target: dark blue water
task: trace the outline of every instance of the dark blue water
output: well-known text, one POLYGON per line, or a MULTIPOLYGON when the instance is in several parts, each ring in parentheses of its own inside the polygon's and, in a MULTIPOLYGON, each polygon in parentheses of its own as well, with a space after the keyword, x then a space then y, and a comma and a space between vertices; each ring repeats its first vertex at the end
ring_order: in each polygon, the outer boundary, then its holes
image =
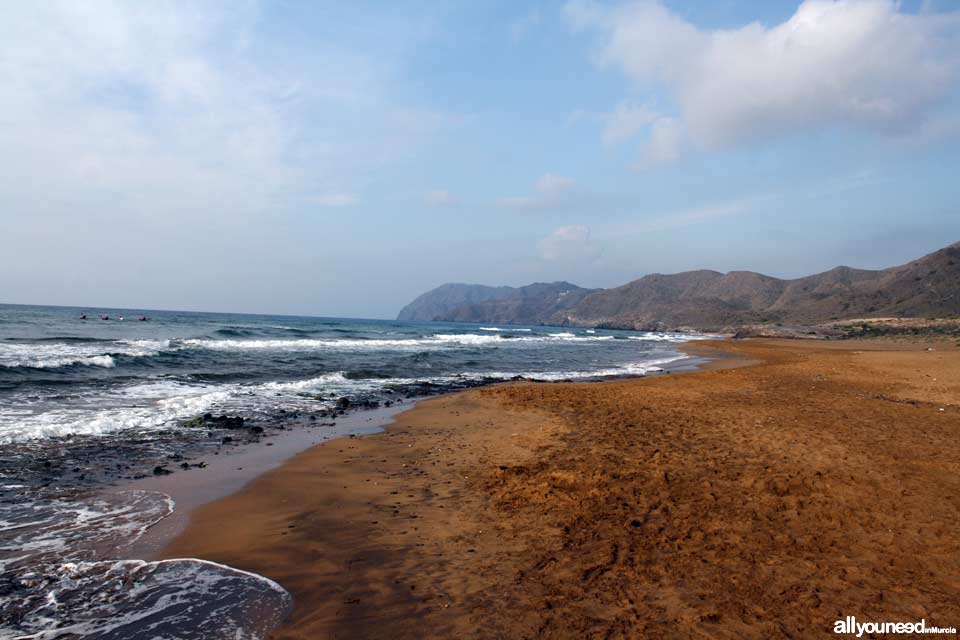
POLYGON ((460 380, 507 379, 518 375, 545 380, 575 379, 644 374, 680 357, 673 344, 684 338, 680 335, 560 328, 406 323, 389 321, 82 308, 0 306, 0 443, 71 434, 111 434, 168 427, 184 419, 207 412, 253 416, 279 408, 318 412, 340 397, 383 392, 418 381, 442 385, 460 380))
POLYGON ((130 557, 127 550, 148 528, 175 510, 174 501, 167 495, 124 488, 123 483, 149 471, 155 465, 190 468, 191 456, 219 455, 223 447, 243 442, 252 447, 275 430, 329 428, 343 406, 367 405, 519 377, 542 380, 589 379, 642 375, 683 359, 675 344, 689 336, 597 330, 403 322, 299 317, 0 305, 0 638, 265 638, 290 610, 291 599, 283 587, 263 577, 193 558, 148 562, 130 557), (228 429, 189 421, 205 414, 244 418, 243 427, 228 429))

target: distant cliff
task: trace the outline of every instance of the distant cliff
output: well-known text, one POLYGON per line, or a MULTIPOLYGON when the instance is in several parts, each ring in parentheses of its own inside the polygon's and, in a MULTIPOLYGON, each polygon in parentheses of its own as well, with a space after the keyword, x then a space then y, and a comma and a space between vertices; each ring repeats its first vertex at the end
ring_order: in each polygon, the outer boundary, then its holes
POLYGON ((501 299, 509 296, 516 290, 512 287, 502 286, 498 287, 470 284, 449 283, 440 286, 421 295, 403 308, 398 314, 397 319, 403 321, 425 321, 442 320, 457 309, 462 306, 501 299))
POLYGON ((887 317, 960 317, 960 242, 904 265, 881 270, 864 270, 841 266, 819 274, 788 280, 747 271, 725 273, 703 270, 668 275, 652 274, 608 290, 587 290, 565 282, 531 285, 519 288, 472 285, 444 285, 422 295, 402 310, 399 319, 610 327, 615 328, 683 328, 713 330, 749 325, 774 323, 811 325, 852 318, 887 317))
POLYGON ((435 320, 521 324, 538 324, 544 319, 569 310, 595 290, 587 289, 565 282, 537 283, 517 288, 462 284, 445 284, 421 295, 402 309, 398 315, 398 320, 415 321, 431 321, 435 320))

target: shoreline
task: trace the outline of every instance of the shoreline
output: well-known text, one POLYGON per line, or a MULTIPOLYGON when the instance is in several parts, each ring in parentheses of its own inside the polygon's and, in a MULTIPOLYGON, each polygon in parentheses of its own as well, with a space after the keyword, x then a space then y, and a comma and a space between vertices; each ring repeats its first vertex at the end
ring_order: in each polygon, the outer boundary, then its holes
MULTIPOLYGON (((578 337, 565 332, 529 338, 522 337, 513 355, 497 353, 503 362, 464 360, 466 368, 446 367, 454 373, 400 378, 390 362, 365 365, 370 355, 355 356, 356 365, 328 375, 289 382, 257 382, 244 394, 244 386, 229 384, 225 394, 193 394, 174 389, 172 409, 161 402, 158 409, 181 416, 168 428, 130 432, 101 440, 80 435, 31 443, 12 452, 28 460, 26 483, 5 487, 19 491, 9 502, 9 523, 26 523, 27 529, 14 526, 12 550, 29 548, 29 554, 17 557, 13 579, 20 603, 7 599, 4 615, 13 617, 18 632, 46 631, 47 621, 67 622, 95 607, 103 628, 123 628, 129 615, 163 615, 165 632, 202 627, 214 611, 260 637, 277 624, 287 605, 238 595, 283 591, 278 582, 243 563, 234 566, 197 553, 166 555, 167 543, 186 531, 195 511, 240 493, 306 449, 339 435, 337 447, 350 447, 354 436, 377 432, 393 416, 424 397, 499 383, 514 384, 536 380, 537 373, 476 372, 469 368, 523 370, 526 340, 548 344, 540 359, 528 362, 550 384, 563 378, 587 381, 631 379, 691 369, 704 359, 678 352, 677 336, 630 336, 644 342, 607 342, 612 336, 578 337), (106 605, 94 592, 103 587, 96 572, 105 572, 109 581, 144 584, 106 605), (47 584, 61 584, 59 600, 49 600, 47 584), (158 602, 149 593, 154 589, 176 595, 158 602), (66 615, 60 601, 75 603, 66 615), (377 384, 381 370, 392 376, 377 384), (387 410, 372 408, 402 403, 387 410), (326 394, 314 393, 324 383, 326 394), (34 512, 40 504, 43 520, 34 512), (78 570, 87 572, 75 580, 78 570)), ((336 336, 333 342, 353 346, 393 347, 406 354, 409 344, 428 343, 447 354, 446 342, 457 342, 451 357, 462 357, 460 346, 501 341, 503 336, 451 333, 422 336, 423 331, 400 328, 397 340, 361 342, 336 336)), ((163 380, 156 389, 148 376, 128 394, 170 392, 163 380)), ((116 410, 123 418, 134 410, 127 407, 116 410)), ((425 362, 418 371, 435 366, 425 362)), ((231 369, 227 377, 241 374, 231 369)))
MULTIPOLYGON (((177 559, 180 539, 189 535, 194 513, 243 493, 271 472, 280 473, 285 466, 294 464, 296 459, 325 449, 355 438, 360 442, 371 436, 393 436, 390 430, 421 403, 441 400, 477 390, 522 385, 554 385, 559 384, 598 385, 650 379, 673 374, 689 374, 705 371, 727 369, 755 365, 758 361, 711 346, 717 339, 708 337, 691 339, 677 345, 680 356, 677 360, 664 364, 660 370, 638 375, 570 381, 553 381, 539 380, 505 381, 463 390, 449 390, 433 396, 418 398, 387 408, 364 410, 341 417, 336 434, 316 440, 314 434, 302 429, 272 434, 285 446, 273 448, 265 455, 263 446, 248 445, 219 457, 205 471, 202 478, 196 472, 144 478, 133 482, 123 489, 155 491, 169 495, 176 504, 175 512, 146 531, 143 536, 128 548, 132 555, 150 560, 177 559)), ((220 563, 246 572, 244 567, 220 563)), ((189 554, 201 558, 201 554, 189 554)))
POLYGON ((153 475, 108 488, 106 492, 123 491, 147 491, 165 494, 174 501, 175 509, 171 514, 146 530, 143 535, 126 549, 129 555, 147 560, 159 559, 165 546, 188 527, 191 514, 197 508, 236 493, 265 473, 282 465, 291 458, 308 449, 333 441, 379 433, 399 414, 414 407, 420 398, 386 407, 360 410, 338 417, 336 427, 319 427, 305 421, 299 426, 288 426, 285 431, 272 432, 266 442, 248 443, 234 449, 227 449, 218 454, 202 457, 205 466, 202 470, 193 468, 168 475, 153 475))
MULTIPOLYGON (((464 390, 449 390, 436 395, 410 398, 391 406, 357 410, 338 417, 336 428, 320 428, 306 420, 297 425, 288 425, 284 431, 271 431, 266 443, 246 443, 235 449, 226 449, 215 455, 201 456, 206 466, 201 470, 192 468, 169 475, 153 475, 108 487, 107 492, 122 490, 159 492, 170 497, 177 506, 171 514, 150 528, 126 550, 134 557, 152 560, 161 558, 165 547, 188 527, 192 512, 198 508, 237 493, 264 474, 311 448, 341 440, 384 433, 399 415, 411 410, 420 402, 461 392, 464 390)), ((678 350, 684 356, 676 361, 664 364, 661 371, 635 376, 579 381, 589 384, 649 378, 668 374, 689 373, 714 367, 738 366, 736 357, 708 346, 709 339, 695 339, 680 344, 678 350)), ((525 380, 520 382, 504 381, 475 388, 527 383, 538 384, 561 384, 566 382, 525 380)))
POLYGON ((839 608, 867 619, 919 619, 957 625, 960 536, 950 524, 960 513, 956 422, 960 394, 946 382, 957 369, 957 349, 925 352, 923 345, 878 346, 860 343, 802 344, 752 340, 711 345, 760 366, 602 383, 506 384, 435 397, 400 415, 383 433, 308 449, 229 496, 198 508, 189 527, 163 551, 163 556, 199 556, 274 578, 294 595, 294 613, 275 638, 336 637, 561 636, 604 632, 732 636, 761 632, 818 638, 839 608), (911 556, 926 576, 921 582, 911 566, 886 557, 911 556), (624 440, 624 429, 644 426, 643 438, 624 440), (889 428, 892 419, 909 426, 911 434, 889 428), (862 524, 886 522, 896 534, 862 524))

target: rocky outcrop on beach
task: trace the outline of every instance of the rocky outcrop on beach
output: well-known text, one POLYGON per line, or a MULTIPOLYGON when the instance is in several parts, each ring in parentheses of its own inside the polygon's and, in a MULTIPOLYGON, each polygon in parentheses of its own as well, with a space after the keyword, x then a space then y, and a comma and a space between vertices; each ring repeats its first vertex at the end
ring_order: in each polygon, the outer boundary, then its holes
MULTIPOLYGON (((735 332, 744 327, 788 325, 804 327, 827 324, 854 318, 879 318, 960 317, 960 242, 903 265, 881 270, 867 270, 840 266, 825 272, 795 279, 782 279, 747 271, 722 272, 702 270, 671 274, 650 274, 616 288, 590 291, 564 283, 554 283, 571 287, 572 297, 558 300, 555 289, 519 301, 516 293, 531 287, 521 288, 499 298, 457 303, 446 294, 448 288, 466 285, 445 285, 423 295, 404 309, 399 319, 410 319, 410 307, 430 308, 432 312, 415 319, 637 329, 685 329, 735 332)), ((505 288, 484 288, 498 291, 505 288)))

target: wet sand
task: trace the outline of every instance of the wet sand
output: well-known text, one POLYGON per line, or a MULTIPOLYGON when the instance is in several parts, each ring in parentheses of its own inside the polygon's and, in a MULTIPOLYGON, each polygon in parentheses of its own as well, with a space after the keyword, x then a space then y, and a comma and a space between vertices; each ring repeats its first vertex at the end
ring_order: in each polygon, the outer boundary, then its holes
POLYGON ((926 621, 928 625, 960 626, 960 354, 952 344, 889 343, 750 340, 691 346, 692 350, 721 349, 746 366, 607 383, 511 384, 462 392, 424 401, 378 435, 333 441, 303 452, 232 495, 194 510, 190 526, 163 551, 167 557, 197 556, 261 574, 278 581, 294 595, 294 612, 276 638, 569 638, 573 637, 816 638, 832 635, 833 621, 852 614, 862 621, 926 621))
POLYGON ((191 468, 177 471, 170 475, 153 475, 126 483, 122 489, 158 492, 170 497, 176 505, 175 511, 145 532, 126 552, 130 556, 149 560, 156 559, 171 538, 182 532, 190 521, 192 512, 200 506, 235 493, 261 475, 275 468, 302 451, 327 441, 382 432, 382 425, 391 421, 393 416, 416 404, 408 399, 407 403, 361 411, 337 417, 335 421, 324 424, 304 419, 282 431, 272 431, 260 437, 257 441, 217 451, 213 455, 197 456, 191 468), (195 467, 202 462, 203 468, 195 467))

